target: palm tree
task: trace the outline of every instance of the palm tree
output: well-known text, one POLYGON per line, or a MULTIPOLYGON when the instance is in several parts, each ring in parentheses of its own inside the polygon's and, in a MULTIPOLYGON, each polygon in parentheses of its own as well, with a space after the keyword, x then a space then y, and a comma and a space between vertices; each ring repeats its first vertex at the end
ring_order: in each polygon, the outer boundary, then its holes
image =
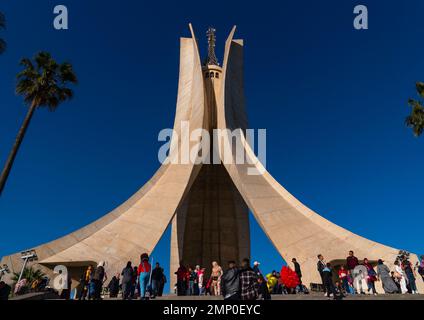
MULTIPOLYGON (((423 102, 419 100, 409 99, 408 103, 412 108, 411 114, 406 118, 405 122, 408 127, 412 128, 415 136, 419 136, 423 133, 424 129, 424 109, 423 102)), ((424 98, 424 82, 416 82, 416 88, 418 93, 421 98, 424 98)))
MULTIPOLYGON (((6 27, 6 22, 4 14, 1 11, 0 14, 0 30, 5 29, 6 27)), ((0 54, 1 54, 5 51, 6 47, 6 43, 1 37, 0 40, 0 54)))
POLYGON ((77 78, 74 72, 71 64, 67 63, 58 64, 48 52, 40 52, 33 58, 34 62, 24 57, 19 64, 25 68, 17 76, 18 82, 16 88, 16 93, 23 96, 25 102, 29 107, 27 114, 19 131, 12 149, 10 153, 0 177, 0 195, 1 195, 15 158, 31 119, 35 110, 40 107, 47 107, 50 111, 54 111, 63 102, 73 97, 73 91, 66 85, 70 83, 77 84, 77 78))
MULTIPOLYGON (((22 273, 22 275, 21 279, 26 279, 29 286, 33 281, 37 280, 41 280, 46 276, 42 271, 38 269, 34 269, 31 267, 25 267, 22 273)), ((17 282, 19 278, 20 274, 21 273, 14 273, 12 280, 13 281, 17 282)))

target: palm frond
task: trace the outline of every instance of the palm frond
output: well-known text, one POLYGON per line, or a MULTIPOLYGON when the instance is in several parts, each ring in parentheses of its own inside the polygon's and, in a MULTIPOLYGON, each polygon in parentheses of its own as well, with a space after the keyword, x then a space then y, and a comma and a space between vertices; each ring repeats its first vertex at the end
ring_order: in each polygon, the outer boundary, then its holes
POLYGON ((50 111, 54 111, 61 103, 72 98, 73 94, 72 90, 66 86, 70 83, 77 84, 77 78, 74 72, 71 64, 67 63, 58 64, 52 57, 50 53, 46 52, 39 52, 33 60, 27 59, 22 59, 20 64, 25 68, 17 75, 18 82, 16 88, 16 93, 23 96, 25 101, 30 104, 35 101, 36 107, 47 107, 50 111))
POLYGON ((416 88, 419 95, 423 98, 424 98, 424 83, 422 82, 417 82, 416 84, 416 88))

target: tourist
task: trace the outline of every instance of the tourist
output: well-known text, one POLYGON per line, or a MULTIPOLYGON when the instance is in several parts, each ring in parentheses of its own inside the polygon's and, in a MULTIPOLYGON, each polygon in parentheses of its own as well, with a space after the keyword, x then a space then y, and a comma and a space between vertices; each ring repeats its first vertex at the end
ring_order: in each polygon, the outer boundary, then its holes
POLYGON ((399 262, 399 260, 396 260, 394 264, 395 266, 395 271, 394 275, 398 281, 400 286, 401 293, 404 294, 407 292, 408 292, 408 290, 406 286, 406 282, 405 273, 401 266, 399 262))
MULTIPOLYGON (((132 275, 131 286, 130 298, 132 299, 136 298, 136 290, 138 287, 139 289, 138 281, 138 267, 136 266, 134 266, 132 275)), ((139 290, 138 288, 138 292, 139 292, 139 290)))
POLYGON ((278 284, 278 280, 276 271, 274 269, 271 274, 266 275, 267 285, 268 288, 270 292, 274 293, 277 290, 275 289, 278 284))
POLYGON ((188 287, 188 295, 190 296, 194 296, 195 294, 195 285, 197 282, 197 275, 195 271, 190 267, 189 266, 187 275, 188 287))
POLYGON ((242 262, 242 266, 240 272, 240 286, 241 286, 240 290, 241 300, 256 300, 258 297, 258 277, 257 275, 250 266, 250 260, 246 257, 242 262))
POLYGON ((333 299, 337 299, 339 298, 336 291, 332 278, 333 273, 332 272, 331 264, 329 263, 328 262, 322 272, 323 276, 324 285, 326 289, 327 297, 330 298, 332 294, 333 295, 333 299))
POLYGON ((327 295, 326 291, 326 287, 324 283, 323 271, 326 267, 326 263, 322 254, 318 254, 317 257, 318 257, 317 268, 318 271, 320 275, 323 288, 325 296, 327 295))
POLYGON ((239 272, 234 261, 228 261, 228 269, 223 274, 220 281, 221 289, 221 293, 225 300, 240 300, 240 283, 239 272))
POLYGON ((363 264, 367 269, 368 275, 367 273, 367 278, 368 292, 373 291, 371 292, 375 295, 377 295, 377 294, 375 286, 375 282, 377 279, 377 275, 373 267, 367 258, 364 258, 363 264))
POLYGON ((347 277, 348 289, 348 293, 352 294, 353 295, 355 294, 354 281, 354 277, 353 279, 352 272, 349 270, 347 270, 347 277))
POLYGON ((379 258, 377 266, 377 274, 378 280, 381 280, 384 292, 387 294, 391 294, 396 293, 398 292, 398 288, 396 284, 394 282, 390 274, 390 269, 385 265, 383 260, 379 258))
POLYGON ((267 283, 262 275, 261 274, 258 278, 258 288, 259 300, 271 300, 271 295, 268 288, 267 283))
POLYGON ((159 296, 160 290, 161 282, 163 282, 164 275, 164 271, 161 267, 159 263, 156 263, 151 275, 152 283, 152 298, 154 298, 157 296, 159 296))
POLYGON ((422 257, 421 255, 421 260, 418 267, 418 272, 421 276, 423 281, 424 281, 424 254, 422 257))
POLYGON ((262 274, 259 268, 260 264, 260 262, 256 261, 255 261, 253 265, 253 271, 257 274, 258 278, 261 274, 262 276, 262 274))
POLYGON ((163 272, 162 280, 160 281, 158 295, 160 298, 163 294, 164 287, 167 282, 167 279, 165 273, 163 272))
POLYGON ((122 299, 126 300, 130 298, 132 286, 133 276, 133 269, 131 261, 128 261, 125 268, 123 269, 121 273, 122 277, 122 299))
POLYGON ((354 256, 354 252, 351 250, 350 252, 349 250, 349 255, 346 259, 346 261, 347 269, 352 271, 358 264, 359 266, 359 261, 357 257, 354 256))
POLYGON ((198 296, 199 294, 199 277, 198 275, 201 270, 200 265, 196 265, 195 268, 194 273, 195 271, 194 288, 194 295, 198 296))
POLYGON ((206 269, 201 267, 197 274, 198 278, 198 281, 199 295, 205 295, 205 287, 206 283, 205 278, 205 273, 206 269))
POLYGON ((349 293, 350 292, 349 288, 348 279, 348 272, 345 268, 342 264, 338 272, 338 276, 340 281, 341 288, 343 289, 345 293, 349 293))
POLYGON ((177 294, 178 296, 182 296, 186 295, 187 285, 187 280, 186 273, 187 275, 187 270, 184 265, 182 261, 180 261, 180 265, 178 269, 175 273, 177 276, 177 294))
POLYGON ((117 275, 112 277, 111 281, 109 283, 107 288, 109 289, 109 297, 111 298, 115 298, 118 296, 119 290, 119 276, 120 278, 119 272, 117 275))
POLYGON ((296 273, 298 277, 299 281, 299 285, 298 285, 300 293, 301 292, 303 292, 303 286, 301 278, 302 278, 301 268, 299 263, 297 262, 296 258, 292 258, 292 262, 294 265, 294 270, 296 273))
POLYGON ((220 295, 220 283, 223 272, 221 267, 220 267, 216 261, 214 261, 213 260, 212 265, 211 280, 212 278, 211 287, 211 295, 218 296, 220 295))
POLYGON ((408 283, 410 291, 413 294, 418 294, 418 293, 416 285, 416 276, 415 271, 411 263, 408 259, 404 259, 402 263, 402 266, 406 276, 408 283))
POLYGON ((80 287, 81 291, 80 291, 78 296, 78 300, 85 300, 87 297, 88 294, 88 299, 90 299, 89 290, 89 286, 91 278, 92 271, 93 269, 92 265, 89 265, 86 270, 83 274, 80 279, 80 287))
POLYGON ((92 278, 92 282, 94 283, 94 294, 93 299, 96 300, 101 300, 101 296, 103 283, 107 280, 107 275, 104 268, 106 263, 104 261, 100 261, 96 269, 92 278))
POLYGON ((11 291, 11 287, 3 281, 0 281, 0 301, 4 301, 9 299, 9 296, 11 291))
POLYGON ((149 280, 150 276, 151 266, 149 262, 149 257, 147 253, 143 253, 140 257, 140 263, 137 272, 139 280, 140 298, 142 300, 146 300, 146 290, 149 280))

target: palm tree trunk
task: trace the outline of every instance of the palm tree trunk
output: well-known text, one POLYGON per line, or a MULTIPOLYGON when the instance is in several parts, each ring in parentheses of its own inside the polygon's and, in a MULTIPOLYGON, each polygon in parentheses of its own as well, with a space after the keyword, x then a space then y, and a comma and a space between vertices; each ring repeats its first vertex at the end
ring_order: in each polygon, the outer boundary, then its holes
POLYGON ((10 172, 14 162, 17 153, 25 134, 28 127, 31 119, 36 108, 36 104, 34 100, 29 108, 29 109, 22 125, 19 131, 12 149, 7 160, 3 170, 0 177, 0 197, 3 190, 10 172))

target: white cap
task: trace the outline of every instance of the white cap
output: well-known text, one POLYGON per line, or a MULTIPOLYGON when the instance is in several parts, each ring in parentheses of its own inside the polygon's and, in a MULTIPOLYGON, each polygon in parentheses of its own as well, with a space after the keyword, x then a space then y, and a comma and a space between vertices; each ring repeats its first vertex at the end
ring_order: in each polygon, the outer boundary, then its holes
POLYGON ((260 265, 260 264, 257 260, 256 262, 255 260, 254 265, 260 265))

